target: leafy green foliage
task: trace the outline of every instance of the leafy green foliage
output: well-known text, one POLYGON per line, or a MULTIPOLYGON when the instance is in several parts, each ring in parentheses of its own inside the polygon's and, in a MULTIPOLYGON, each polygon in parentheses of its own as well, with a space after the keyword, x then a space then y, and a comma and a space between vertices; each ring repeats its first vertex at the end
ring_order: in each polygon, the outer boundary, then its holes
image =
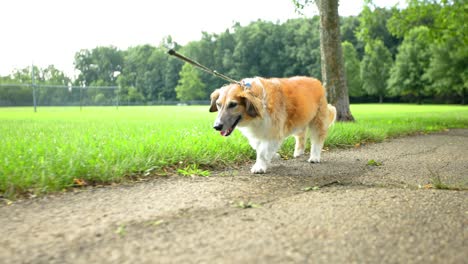
POLYGON ((361 63, 361 69, 360 74, 362 82, 363 87, 369 95, 375 95, 379 96, 379 102, 382 103, 383 101, 383 97, 387 94, 386 89, 386 83, 389 77, 389 73, 393 62, 390 53, 381 40, 375 40, 367 42, 365 49, 365 53, 361 63))
POLYGON ((358 58, 357 52, 352 43, 346 41, 342 43, 344 61, 346 74, 346 78, 348 87, 348 91, 350 96, 355 97, 364 96, 365 92, 362 88, 361 78, 360 73, 360 62, 358 58))
POLYGON ((127 100, 141 103, 145 101, 158 101, 171 100, 175 99, 175 93, 174 89, 179 78, 178 74, 182 66, 182 62, 169 57, 163 47, 156 47, 149 45, 144 45, 129 48, 125 53, 124 60, 124 65, 121 73, 118 78, 118 83, 121 88, 121 97, 123 101, 127 100))
POLYGON ((208 177, 212 174, 208 171, 200 169, 198 165, 197 164, 193 164, 191 165, 186 166, 188 167, 178 169, 177 172, 182 175, 185 176, 197 176, 208 177))
POLYGON ((429 82, 427 78, 424 74, 428 69, 431 56, 431 52, 430 47, 427 43, 429 35, 429 31, 427 27, 422 26, 413 29, 408 33, 399 49, 394 66, 391 71, 391 76, 388 85, 392 93, 396 95, 399 94, 405 96, 409 96, 419 103, 421 103, 423 96, 428 94, 429 82))
POLYGON ((468 9, 468 5, 466 1, 458 0, 453 1, 441 0, 410 0, 408 3, 408 7, 402 10, 394 10, 394 12, 388 23, 388 28, 392 34, 399 37, 403 37, 412 29, 416 27, 424 26, 431 30, 431 36, 435 39, 442 39, 448 35, 460 37, 466 45, 468 42, 468 38, 464 28, 466 18, 464 15, 468 9))
POLYGON ((377 40, 381 40, 385 46, 391 53, 393 58, 397 52, 397 48, 401 42, 401 37, 393 35, 390 32, 387 28, 387 22, 392 16, 396 9, 392 9, 380 8, 375 6, 371 3, 365 4, 361 13, 359 17, 360 23, 357 29, 357 37, 365 43, 369 43, 377 40))
POLYGON ((412 0, 408 2, 408 7, 402 10, 396 11, 388 23, 388 27, 391 33, 400 37, 411 38, 412 32, 415 28, 421 27, 426 29, 424 44, 430 47, 430 62, 429 66, 421 70, 425 71, 420 75, 426 82, 425 92, 448 97, 457 96, 462 104, 466 104, 466 96, 468 92, 468 69, 467 65, 468 57, 468 35, 466 32, 466 14, 468 11, 468 2, 459 0, 452 1, 442 0, 412 0))
POLYGON ((182 68, 180 75, 179 84, 175 88, 177 94, 177 98, 182 101, 203 100, 207 95, 205 91, 205 86, 202 82, 199 76, 199 70, 188 64, 185 64, 182 68))
POLYGON ((110 46, 111 47, 98 47, 92 50, 81 50, 75 54, 75 60, 74 64, 76 69, 80 72, 76 81, 76 85, 84 85, 89 86, 100 85, 98 86, 107 85, 116 85, 116 73, 122 71, 123 61, 123 52, 114 47, 110 46))
POLYGON ((454 96, 458 97, 457 101, 462 104, 466 104, 466 97, 468 93, 468 66, 467 62, 468 58, 468 45, 461 45, 455 36, 455 38, 447 39, 442 43, 436 43, 431 46, 431 53, 432 57, 430 61, 429 66, 423 76, 431 85, 432 90, 438 95, 447 97, 449 98, 454 96))
POLYGON ((127 93, 122 99, 125 100, 130 103, 140 103, 146 100, 143 94, 137 90, 138 89, 132 86, 128 88, 127 93))
POLYGON ((356 34, 359 30, 360 25, 360 21, 359 17, 351 16, 347 17, 340 17, 340 21, 341 25, 340 30, 341 34, 341 38, 343 42, 348 42, 352 44, 356 51, 358 56, 359 61, 362 57, 364 52, 364 47, 365 43, 361 40, 358 38, 358 34, 356 34))

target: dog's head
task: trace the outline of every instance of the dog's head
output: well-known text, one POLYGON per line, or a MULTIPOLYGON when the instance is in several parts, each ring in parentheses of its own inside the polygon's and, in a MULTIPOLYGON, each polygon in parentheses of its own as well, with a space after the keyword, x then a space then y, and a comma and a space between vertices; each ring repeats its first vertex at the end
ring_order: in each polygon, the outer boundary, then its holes
POLYGON ((237 125, 245 123, 251 120, 262 116, 262 101, 258 96, 254 94, 253 88, 244 88, 237 84, 229 84, 214 91, 211 95, 211 101, 210 112, 219 112, 213 127, 220 132, 222 136, 229 136, 234 130, 237 125))

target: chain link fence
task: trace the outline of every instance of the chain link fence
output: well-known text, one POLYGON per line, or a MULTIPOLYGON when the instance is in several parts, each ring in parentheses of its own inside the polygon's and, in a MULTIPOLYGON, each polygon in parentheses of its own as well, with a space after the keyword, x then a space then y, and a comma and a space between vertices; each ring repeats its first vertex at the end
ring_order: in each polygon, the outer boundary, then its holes
POLYGON ((42 106, 78 106, 82 107, 89 106, 126 106, 149 105, 208 105, 210 100, 192 101, 185 102, 175 101, 149 101, 131 97, 126 94, 121 94, 121 89, 117 86, 75 86, 31 84, 0 84, 0 107, 23 106, 31 106, 35 108, 42 106))

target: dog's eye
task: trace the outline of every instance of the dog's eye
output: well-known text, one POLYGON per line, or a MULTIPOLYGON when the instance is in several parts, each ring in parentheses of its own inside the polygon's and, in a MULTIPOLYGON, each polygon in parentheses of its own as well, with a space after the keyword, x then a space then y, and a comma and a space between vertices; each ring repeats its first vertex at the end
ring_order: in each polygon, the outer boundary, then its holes
POLYGON ((228 104, 228 108, 233 108, 237 106, 237 102, 231 102, 228 104))

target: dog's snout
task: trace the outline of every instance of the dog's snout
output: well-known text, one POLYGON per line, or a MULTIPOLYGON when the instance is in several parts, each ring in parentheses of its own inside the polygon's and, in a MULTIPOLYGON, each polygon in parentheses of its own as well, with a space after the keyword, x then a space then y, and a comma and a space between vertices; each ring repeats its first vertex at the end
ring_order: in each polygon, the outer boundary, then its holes
POLYGON ((219 123, 215 123, 213 127, 215 130, 220 131, 222 130, 223 126, 223 124, 219 123))

